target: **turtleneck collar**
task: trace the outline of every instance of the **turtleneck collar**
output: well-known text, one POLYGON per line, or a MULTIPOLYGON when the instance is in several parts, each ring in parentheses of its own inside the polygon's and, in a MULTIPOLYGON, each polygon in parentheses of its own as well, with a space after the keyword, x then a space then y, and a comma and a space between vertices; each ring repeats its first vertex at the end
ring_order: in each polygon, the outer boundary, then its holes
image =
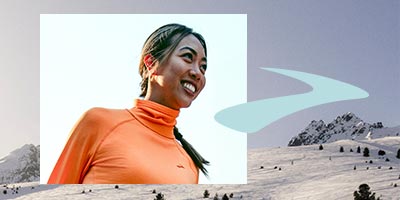
POLYGON ((176 118, 178 117, 180 110, 175 110, 165 106, 152 101, 140 99, 135 99, 134 103, 134 107, 130 109, 131 112, 137 120, 138 120, 144 125, 155 132, 159 134, 168 138, 174 139, 173 128, 176 123, 176 118))

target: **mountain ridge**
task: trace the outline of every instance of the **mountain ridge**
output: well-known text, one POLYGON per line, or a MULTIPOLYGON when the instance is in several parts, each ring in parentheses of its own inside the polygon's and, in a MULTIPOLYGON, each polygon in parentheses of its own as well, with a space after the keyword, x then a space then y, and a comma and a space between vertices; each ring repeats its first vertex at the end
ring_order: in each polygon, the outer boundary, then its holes
POLYGON ((39 181, 40 171, 40 145, 26 144, 21 147, 11 152, 6 156, 0 159, 0 184, 9 183, 15 183, 26 182, 39 181))
POLYGON ((312 120, 309 125, 305 128, 296 136, 292 137, 287 146, 297 146, 328 143, 344 139, 361 140, 377 138, 380 138, 388 136, 399 136, 400 130, 400 126, 392 127, 384 127, 382 122, 378 122, 371 124, 364 121, 358 117, 354 113, 348 112, 340 116, 337 116, 333 121, 327 124, 322 120, 312 120))

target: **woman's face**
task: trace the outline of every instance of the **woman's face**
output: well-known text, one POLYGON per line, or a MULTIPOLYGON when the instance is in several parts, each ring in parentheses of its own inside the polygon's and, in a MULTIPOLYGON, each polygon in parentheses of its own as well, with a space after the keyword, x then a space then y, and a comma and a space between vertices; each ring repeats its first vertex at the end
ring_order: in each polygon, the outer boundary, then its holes
POLYGON ((205 86, 205 75, 207 64, 205 53, 203 48, 200 42, 194 35, 190 34, 182 39, 174 50, 166 60, 162 63, 156 62, 154 68, 154 72, 150 79, 150 87, 145 99, 151 100, 171 108, 176 109, 189 107, 194 99, 195 99, 205 86))

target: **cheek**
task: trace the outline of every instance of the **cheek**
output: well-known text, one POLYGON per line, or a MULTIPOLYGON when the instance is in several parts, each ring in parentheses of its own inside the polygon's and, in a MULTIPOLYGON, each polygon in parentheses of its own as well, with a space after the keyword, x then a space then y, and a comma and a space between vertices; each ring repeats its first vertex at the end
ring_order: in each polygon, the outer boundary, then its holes
POLYGON ((202 84, 200 92, 203 90, 206 84, 206 79, 204 76, 202 79, 202 83, 204 84, 202 84))

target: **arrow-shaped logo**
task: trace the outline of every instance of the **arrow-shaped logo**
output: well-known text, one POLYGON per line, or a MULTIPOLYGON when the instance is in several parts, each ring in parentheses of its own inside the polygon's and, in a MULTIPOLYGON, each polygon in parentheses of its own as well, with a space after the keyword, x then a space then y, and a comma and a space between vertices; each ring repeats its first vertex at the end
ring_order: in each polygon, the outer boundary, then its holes
POLYGON ((259 100, 241 104, 224 109, 218 112, 215 116, 216 121, 223 125, 238 131, 249 133, 257 132, 271 123, 281 118, 301 110, 315 106, 328 103, 340 101, 365 98, 369 96, 368 92, 349 84, 329 78, 313 74, 290 70, 274 68, 261 68, 261 69, 274 72, 294 78, 304 82, 312 87, 312 91, 306 93, 259 100))

